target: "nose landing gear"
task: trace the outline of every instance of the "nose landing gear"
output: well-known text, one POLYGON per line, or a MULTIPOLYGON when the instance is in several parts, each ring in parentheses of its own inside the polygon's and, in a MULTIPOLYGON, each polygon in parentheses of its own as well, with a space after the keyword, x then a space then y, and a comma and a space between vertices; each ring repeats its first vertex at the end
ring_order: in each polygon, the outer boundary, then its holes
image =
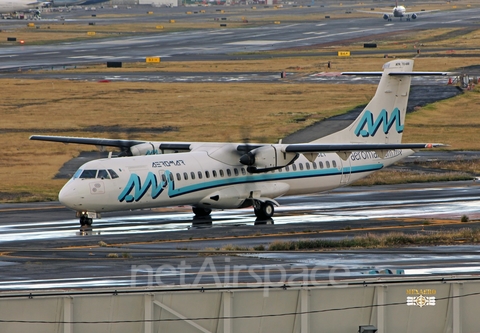
POLYGON ((100 215, 94 212, 85 212, 79 211, 81 212, 77 212, 76 215, 79 219, 79 220, 81 227, 89 227, 92 225, 94 217, 95 218, 100 218, 100 215))
POLYGON ((93 222, 93 219, 88 217, 88 215, 84 214, 80 216, 80 224, 82 227, 87 226, 91 226, 93 222))

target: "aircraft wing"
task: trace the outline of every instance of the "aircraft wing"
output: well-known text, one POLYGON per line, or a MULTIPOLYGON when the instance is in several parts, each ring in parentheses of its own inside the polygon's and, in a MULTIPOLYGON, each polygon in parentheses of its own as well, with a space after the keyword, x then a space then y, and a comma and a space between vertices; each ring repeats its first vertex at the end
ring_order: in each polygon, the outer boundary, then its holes
POLYGON ((410 15, 414 14, 418 15, 421 14, 419 15, 426 13, 439 11, 439 9, 436 9, 432 10, 423 10, 413 13, 415 12, 405 12, 404 16, 405 15, 407 16, 410 15))
POLYGON ((447 145, 439 144, 422 143, 402 144, 368 144, 360 143, 356 144, 294 144, 288 145, 282 150, 286 153, 303 153, 306 158, 313 161, 318 153, 335 153, 342 159, 346 161, 350 156, 352 152, 359 151, 373 151, 381 158, 385 158, 389 151, 395 150, 406 149, 416 150, 420 149, 429 148, 445 147, 447 145))
POLYGON ((61 136, 51 136, 35 135, 30 136, 30 140, 35 140, 68 143, 83 144, 99 146, 106 146, 117 147, 121 148, 126 147, 128 148, 135 145, 141 144, 147 141, 127 140, 116 139, 94 138, 75 137, 61 136))
POLYGON ((166 150, 177 151, 190 151, 191 144, 186 142, 177 142, 179 143, 171 142, 154 142, 135 140, 112 139, 98 138, 73 137, 63 136, 55 136, 33 135, 30 136, 30 140, 35 140, 57 142, 68 144, 68 143, 92 145, 99 147, 115 147, 119 148, 128 155, 132 154, 135 155, 143 155, 138 153, 138 149, 166 150), (131 149, 137 147, 135 151, 131 149))
POLYGON ((365 11, 357 10, 356 12, 371 14, 380 15, 384 15, 391 16, 392 14, 391 10, 388 12, 372 11, 365 11))
POLYGON ((353 143, 354 144, 294 144, 286 145, 283 150, 286 152, 307 153, 337 152, 370 151, 380 151, 402 149, 410 149, 414 150, 428 148, 444 147, 447 145, 435 143, 436 144, 427 143, 383 144, 365 144, 361 143, 357 144, 353 143))

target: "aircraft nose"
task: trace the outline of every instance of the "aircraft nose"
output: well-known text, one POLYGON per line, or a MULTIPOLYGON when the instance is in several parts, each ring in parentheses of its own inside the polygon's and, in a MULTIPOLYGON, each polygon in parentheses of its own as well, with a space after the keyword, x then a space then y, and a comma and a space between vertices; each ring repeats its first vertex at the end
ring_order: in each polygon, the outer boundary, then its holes
POLYGON ((60 191, 58 197, 60 202, 67 207, 74 209, 79 206, 78 205, 79 203, 78 199, 77 192, 74 185, 69 182, 68 183, 64 185, 62 189, 60 191))

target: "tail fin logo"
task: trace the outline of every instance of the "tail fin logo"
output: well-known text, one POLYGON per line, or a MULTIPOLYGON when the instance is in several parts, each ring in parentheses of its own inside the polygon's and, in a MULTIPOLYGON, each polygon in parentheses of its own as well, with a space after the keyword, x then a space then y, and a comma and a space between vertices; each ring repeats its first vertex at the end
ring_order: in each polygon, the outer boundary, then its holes
POLYGON ((396 107, 392 112, 389 120, 389 115, 387 111, 383 108, 376 120, 374 120, 374 117, 371 111, 366 110, 361 118, 359 123, 354 132, 355 136, 370 137, 368 136, 374 137, 381 125, 383 124, 383 133, 388 134, 394 123, 397 133, 402 133, 405 126, 401 124, 400 110, 396 107))

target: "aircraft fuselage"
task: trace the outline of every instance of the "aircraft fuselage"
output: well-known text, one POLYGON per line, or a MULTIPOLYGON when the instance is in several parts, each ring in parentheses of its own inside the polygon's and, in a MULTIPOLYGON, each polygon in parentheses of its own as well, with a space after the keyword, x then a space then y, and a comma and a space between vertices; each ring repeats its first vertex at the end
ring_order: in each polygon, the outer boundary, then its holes
POLYGON ((274 198, 284 195, 299 195, 327 191, 340 186, 346 185, 412 154, 412 150, 391 150, 383 160, 374 151, 353 152, 345 162, 335 153, 321 153, 311 162, 301 155, 293 164, 273 171, 258 173, 250 173, 245 166, 239 163, 235 165, 225 163, 209 157, 208 151, 102 159, 89 162, 83 165, 69 182, 64 186, 59 195, 60 201, 68 207, 77 211, 98 213, 112 211, 184 205, 214 209, 238 208, 246 205, 246 198, 274 198))

